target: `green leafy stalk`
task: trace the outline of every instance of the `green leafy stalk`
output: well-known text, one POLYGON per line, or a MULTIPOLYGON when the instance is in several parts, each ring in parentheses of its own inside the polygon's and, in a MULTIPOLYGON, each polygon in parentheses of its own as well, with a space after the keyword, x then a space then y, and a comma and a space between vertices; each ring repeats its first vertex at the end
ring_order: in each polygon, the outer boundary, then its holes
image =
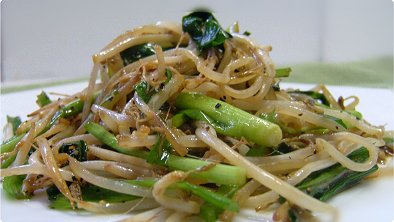
MULTIPOLYGON (((222 164, 217 164, 212 162, 196 159, 186 157, 182 157, 171 154, 166 158, 165 165, 172 170, 192 171, 196 171, 195 173, 192 173, 193 177, 205 180, 212 183, 232 185, 241 185, 245 183, 246 177, 246 173, 244 169, 234 166, 222 164), (197 171, 207 166, 210 165, 215 165, 207 170, 197 171)), ((103 127, 98 124, 90 122, 84 126, 87 131, 108 146, 118 151, 118 152, 142 158, 147 159, 149 155, 149 152, 143 151, 130 150, 120 147, 115 136, 109 132, 103 127)))
POLYGON ((171 120, 172 124, 173 127, 177 127, 177 128, 181 126, 183 124, 188 120, 188 118, 186 114, 182 112, 175 114, 172 118, 171 120))
POLYGON ((56 121, 60 119, 61 118, 67 118, 72 117, 78 114, 82 111, 84 104, 83 100, 77 99, 62 107, 59 111, 57 111, 51 119, 48 125, 44 130, 43 132, 47 131, 48 129, 56 123, 56 121))
POLYGON ((1 144, 0 148, 0 152, 1 154, 6 152, 10 152, 14 149, 16 145, 25 135, 25 133, 24 133, 20 135, 16 135, 12 137, 6 141, 2 144, 1 144))
POLYGON ((86 124, 85 123, 84 127, 87 131, 98 139, 106 145, 110 146, 112 148, 116 149, 119 147, 118 144, 116 137, 105 129, 105 128, 98 124, 96 123, 90 122, 86 124))
POLYGON ((199 12, 194 12, 190 14, 183 17, 182 21, 182 25, 183 31, 189 33, 189 34, 200 50, 201 50, 213 47, 222 47, 225 40, 232 36, 224 30, 220 25, 213 15, 209 12, 199 12))
POLYGON ((128 182, 130 184, 143 187, 150 188, 154 186, 154 185, 157 181, 157 179, 149 178, 145 178, 143 179, 129 180, 125 181, 128 182))
POLYGON ((357 120, 361 120, 363 117, 362 113, 359 112, 355 110, 347 110, 344 112, 346 112, 352 115, 352 116, 356 117, 357 120))
POLYGON ((37 96, 36 102, 39 107, 42 107, 52 102, 51 101, 50 99, 44 91, 43 91, 38 95, 37 96))
POLYGON ((10 156, 6 159, 2 161, 1 165, 1 169, 7 168, 13 163, 16 158, 16 154, 14 154, 10 156))
POLYGON ((280 141, 282 137, 282 132, 279 126, 275 124, 260 118, 226 103, 198 93, 181 93, 176 99, 175 105, 179 109, 189 109, 202 111, 199 113, 194 111, 191 115, 185 114, 190 118, 198 120, 204 120, 212 124, 213 127, 221 134, 240 138, 243 137, 250 141, 254 142, 257 144, 265 146, 276 146, 280 141))
MULTIPOLYGON (((350 170, 340 164, 336 164, 330 167, 313 173, 309 176, 297 186, 299 189, 320 200, 325 201, 331 198, 341 192, 353 186, 361 181, 362 179, 378 170, 378 168, 376 165, 367 171, 363 172, 358 172, 350 170)), ((363 147, 353 152, 347 156, 352 160, 359 163, 363 162, 368 159, 369 154, 367 149, 363 147)))
POLYGON ((199 216, 205 220, 203 221, 210 222, 216 222, 218 218, 218 215, 222 213, 222 210, 214 206, 213 204, 209 203, 205 203, 200 207, 200 211, 199 216))
POLYGON ((209 165, 215 165, 208 170, 200 171, 191 174, 193 177, 204 180, 208 182, 219 184, 230 185, 241 185, 245 183, 246 179, 246 174, 245 169, 234 166, 222 164, 217 164, 207 161, 196 159, 184 157, 180 157, 175 155, 170 155, 167 162, 166 166, 167 166, 172 170, 176 170, 189 171, 201 169, 209 165))
MULTIPOLYGON (((202 186, 196 185, 185 181, 181 181, 174 184, 170 187, 175 187, 192 193, 197 196, 203 199, 207 203, 211 203, 214 207, 218 207, 219 209, 232 211, 239 212, 239 205, 235 202, 227 197, 226 196, 234 189, 228 190, 227 189, 225 193, 221 192, 215 192, 208 189, 202 186)), ((147 187, 153 187, 156 181, 155 179, 143 179, 139 180, 132 180, 126 181, 131 184, 136 185, 147 187)), ((229 187, 233 188, 233 186, 220 186, 223 187, 229 187)))
POLYGON ((286 68, 282 68, 276 69, 276 73, 275 76, 276 78, 287 77, 289 76, 292 70, 290 70, 292 69, 288 67, 286 68))
MULTIPOLYGON (((223 211, 223 209, 218 207, 213 204, 209 202, 206 202, 201 206, 199 215, 206 221, 209 222, 216 222, 219 216, 223 211)), ((235 186, 231 186, 221 185, 217 191, 218 194, 225 196, 225 197, 230 198, 234 195, 239 188, 240 187, 235 186)))
POLYGON ((200 197, 205 201, 221 209, 226 210, 237 212, 239 211, 239 206, 237 203, 230 199, 224 196, 207 189, 203 187, 186 182, 178 182, 176 185, 177 187, 190 192, 200 197))

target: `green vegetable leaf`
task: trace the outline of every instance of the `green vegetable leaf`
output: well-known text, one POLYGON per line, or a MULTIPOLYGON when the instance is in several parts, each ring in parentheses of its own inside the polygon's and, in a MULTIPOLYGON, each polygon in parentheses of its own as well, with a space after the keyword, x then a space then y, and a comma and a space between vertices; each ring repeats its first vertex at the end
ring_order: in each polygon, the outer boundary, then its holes
POLYGON ((288 215, 290 222, 297 222, 299 221, 299 217, 298 214, 294 208, 290 207, 290 209, 288 211, 288 215))
POLYGON ((171 144, 163 137, 165 136, 160 136, 158 140, 153 146, 151 150, 148 155, 147 160, 148 163, 156 164, 161 165, 165 165, 167 162, 170 155, 171 149, 171 144))
POLYGON ((288 153, 293 151, 294 150, 293 147, 284 142, 283 142, 278 145, 278 146, 274 148, 274 152, 273 155, 279 155, 288 153))
MULTIPOLYGON (((212 202, 206 202, 201 206, 199 216, 203 218, 205 221, 210 222, 214 222, 218 219, 220 214, 223 212, 223 208, 215 206, 212 202)), ((217 193, 224 196, 224 197, 231 198, 236 192, 239 188, 238 186, 234 186, 222 185, 218 188, 217 193)))
POLYGON ((273 149, 268 147, 264 147, 260 146, 262 147, 254 147, 250 148, 246 154, 246 156, 253 157, 262 156, 266 156, 272 153, 273 151, 273 149))
POLYGON ((38 95, 37 96, 36 102, 39 107, 42 107, 52 102, 51 101, 50 99, 44 91, 43 91, 38 95))
POLYGON ((332 120, 336 122, 342 126, 346 129, 349 127, 342 121, 343 120, 329 115, 323 114, 324 117, 332 120))
MULTIPOLYGON (((91 184, 87 184, 81 187, 82 197, 83 201, 96 202, 104 201, 107 203, 117 203, 134 200, 138 198, 134 196, 117 192, 99 187, 91 184)), ((49 207, 53 209, 62 210, 70 210, 72 209, 69 201, 55 186, 51 186, 46 190, 50 203, 49 207)))
POLYGON ((148 103, 154 93, 154 91, 150 91, 149 88, 149 84, 145 81, 140 81, 139 83, 135 85, 134 89, 138 96, 146 103, 148 103))
POLYGON ((87 161, 87 144, 82 140, 79 141, 70 143, 63 143, 59 149, 59 153, 66 153, 71 156, 75 158, 79 161, 87 161))
POLYGON ((145 57, 155 54, 154 44, 148 43, 144 43, 146 44, 142 44, 131 47, 119 53, 123 61, 124 65, 125 66, 126 66, 145 57))
POLYGON ((354 116, 354 118, 355 116, 357 120, 361 120, 363 117, 362 113, 359 112, 355 110, 346 110, 344 111, 354 116))
POLYGON ((57 111, 51 119, 49 123, 43 131, 44 132, 47 130, 56 123, 56 121, 60 119, 61 118, 67 118, 72 117, 78 114, 83 111, 82 110, 84 105, 84 103, 82 100, 78 99, 71 102, 63 107, 58 111, 57 111))
POLYGON ((182 25, 183 31, 188 33, 195 42, 200 50, 201 50, 213 47, 222 47, 225 40, 232 37, 231 35, 223 29, 215 18, 212 13, 208 12, 198 11, 199 12, 194 12, 190 14, 183 17, 182 21, 182 25))
POLYGON ((200 197, 206 201, 221 209, 226 210, 237 212, 239 211, 239 205, 235 202, 229 198, 228 198, 223 195, 214 192, 206 188, 200 186, 185 182, 177 182, 176 186, 182 189, 190 192, 200 197))
POLYGON ((328 106, 329 108, 330 104, 329 101, 327 99, 324 95, 324 94, 312 91, 306 91, 294 90, 296 91, 291 91, 288 93, 293 94, 304 94, 309 96, 314 99, 319 101, 324 105, 328 106))
POLYGON ((248 36, 252 35, 250 34, 252 33, 248 31, 244 31, 243 35, 248 36))
POLYGON ((13 117, 7 115, 7 123, 10 123, 12 126, 13 133, 16 134, 16 131, 19 126, 21 123, 21 118, 19 116, 13 117))
POLYGON ((165 80, 164 84, 166 84, 171 80, 172 76, 172 71, 170 69, 166 69, 165 76, 166 76, 166 80, 165 80))
MULTIPOLYGON (((297 183, 297 187, 312 196, 323 201, 327 200, 344 190, 345 190, 358 183, 364 178, 369 175, 376 171, 378 168, 376 165, 367 171, 362 172, 358 172, 350 170, 343 166, 339 164, 334 165, 325 169, 317 171, 308 176, 305 180, 298 184, 297 183)), ((369 155, 368 151, 364 146, 348 155, 348 158, 354 161, 359 163, 363 162, 367 160, 369 155)))
POLYGON ((25 135, 24 133, 20 135, 15 135, 9 139, 5 141, 1 144, 0 151, 1 154, 6 152, 10 152, 14 149, 16 145, 25 135))
POLYGON ((30 195, 23 192, 22 190, 23 180, 24 180, 26 176, 24 175, 13 175, 15 176, 10 176, 4 177, 3 182, 3 188, 6 193, 11 197, 15 198, 16 199, 28 199, 31 197, 30 195))

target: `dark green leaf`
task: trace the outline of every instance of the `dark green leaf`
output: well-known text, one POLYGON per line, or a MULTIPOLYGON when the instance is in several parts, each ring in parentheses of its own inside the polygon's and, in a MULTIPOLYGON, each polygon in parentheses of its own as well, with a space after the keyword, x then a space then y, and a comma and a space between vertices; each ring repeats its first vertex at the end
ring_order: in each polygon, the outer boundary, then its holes
POLYGON ((272 148, 264 147, 254 147, 250 148, 246 154, 246 156, 254 157, 261 156, 266 156, 272 153, 273 151, 273 149, 272 148))
POLYGON ((182 21, 182 25, 183 31, 188 33, 197 45, 201 50, 213 47, 221 47, 226 39, 231 38, 231 35, 225 31, 211 13, 209 12, 198 11, 200 12, 194 12, 190 14, 183 17, 182 21))
POLYGON ((46 189, 46 191, 48 198, 49 201, 53 201, 57 199, 58 195, 61 194, 60 190, 54 185, 51 186, 46 189))
POLYGON ((324 117, 332 120, 336 122, 342 126, 346 129, 349 127, 342 121, 343 120, 332 116, 323 114, 324 117))
POLYGON ((153 146, 151 150, 148 155, 147 160, 148 163, 156 164, 161 165, 165 165, 167 162, 170 155, 171 149, 171 144, 162 136, 160 136, 158 140, 153 146))
MULTIPOLYGON (((117 203, 134 200, 139 198, 134 196, 116 192, 111 190, 105 189, 91 184, 87 184, 81 187, 82 197, 83 201, 96 202, 104 201, 107 203, 117 203)), ((54 186, 50 186, 46 191, 49 199, 51 203, 50 203, 49 207, 53 209, 63 210, 67 210, 72 209, 69 200, 54 186)))
POLYGON ((294 208, 290 208, 288 211, 288 215, 290 222, 298 222, 299 220, 298 214, 297 213, 295 209, 294 208))
POLYGON ((248 36, 250 36, 252 34, 248 31, 244 31, 243 35, 248 36))
POLYGON ((52 102, 51 101, 50 99, 44 91, 43 91, 38 95, 37 96, 36 102, 38 106, 42 107, 52 102))
POLYGON ((296 91, 291 91, 288 93, 293 94, 303 94, 307 95, 316 100, 320 101, 323 105, 330 106, 330 104, 326 97, 325 98, 324 94, 312 91, 306 91, 294 90, 296 91))
MULTIPOLYGON (((362 179, 376 171, 378 168, 376 165, 367 171, 362 172, 358 172, 350 170, 340 164, 336 164, 326 169, 317 171, 308 176, 305 180, 298 184, 297 183, 297 187, 312 196, 323 201, 325 201, 329 199, 342 191, 347 189, 360 182, 362 179)), ((348 158, 356 162, 360 163, 365 161, 368 159, 369 153, 366 148, 362 147, 348 155, 348 158)))
POLYGON ((79 161, 87 161, 87 144, 82 140, 79 141, 70 143, 64 143, 59 149, 59 153, 66 153, 71 156, 75 158, 79 161))
POLYGON ((154 91, 150 91, 149 88, 149 84, 145 81, 140 81, 139 83, 135 85, 134 89, 137 94, 145 103, 149 102, 149 101, 154 93, 154 91))
POLYGON ((123 61, 124 65, 125 66, 126 66, 145 57, 155 54, 154 44, 148 43, 144 43, 146 44, 142 44, 131 47, 119 53, 123 61))

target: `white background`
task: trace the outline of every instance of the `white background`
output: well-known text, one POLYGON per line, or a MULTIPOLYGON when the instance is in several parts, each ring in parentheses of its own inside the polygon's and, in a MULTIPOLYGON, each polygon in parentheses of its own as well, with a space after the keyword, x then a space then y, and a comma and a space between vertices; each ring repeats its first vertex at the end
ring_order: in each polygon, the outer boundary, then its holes
POLYGON ((273 48, 272 58, 280 65, 310 62, 339 62, 365 59, 393 54, 393 3, 389 0, 283 0, 276 1, 262 0, 208 0, 196 1, 168 0, 164 1, 146 0, 140 1, 124 0, 3 0, 1 4, 1 71, 3 82, 37 81, 50 78, 60 78, 64 79, 85 76, 87 77, 91 68, 91 55, 97 52, 112 39, 124 31, 143 24, 154 23, 159 20, 167 20, 180 22, 183 15, 197 7, 210 8, 224 28, 238 20, 242 30, 250 30, 254 39, 263 44, 271 44, 273 48))

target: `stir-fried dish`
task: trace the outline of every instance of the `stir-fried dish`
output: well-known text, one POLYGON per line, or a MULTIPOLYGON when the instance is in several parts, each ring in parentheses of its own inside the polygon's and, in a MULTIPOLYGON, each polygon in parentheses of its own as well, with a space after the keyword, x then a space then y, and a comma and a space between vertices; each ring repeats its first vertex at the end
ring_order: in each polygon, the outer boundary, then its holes
POLYGON ((194 12, 183 17, 182 24, 164 22, 140 27, 122 34, 93 56, 93 66, 88 86, 80 92, 52 99, 44 92, 37 96, 38 109, 28 115, 26 120, 8 116, 1 148, 1 175, 4 189, 8 195, 18 199, 31 198, 35 192, 45 190, 49 200, 49 207, 61 210, 75 210, 106 214, 134 212, 125 221, 231 221, 241 209, 250 208, 259 211, 273 210, 273 221, 296 221, 317 215, 335 220, 338 215, 337 210, 325 202, 335 195, 357 184, 378 170, 393 153, 392 133, 379 126, 369 124, 357 110, 359 98, 355 96, 335 98, 323 84, 305 91, 280 88, 280 79, 290 75, 291 68, 276 68, 269 55, 271 47, 258 45, 248 37, 250 33, 240 31, 237 23, 224 30, 213 15, 207 12, 194 12))

